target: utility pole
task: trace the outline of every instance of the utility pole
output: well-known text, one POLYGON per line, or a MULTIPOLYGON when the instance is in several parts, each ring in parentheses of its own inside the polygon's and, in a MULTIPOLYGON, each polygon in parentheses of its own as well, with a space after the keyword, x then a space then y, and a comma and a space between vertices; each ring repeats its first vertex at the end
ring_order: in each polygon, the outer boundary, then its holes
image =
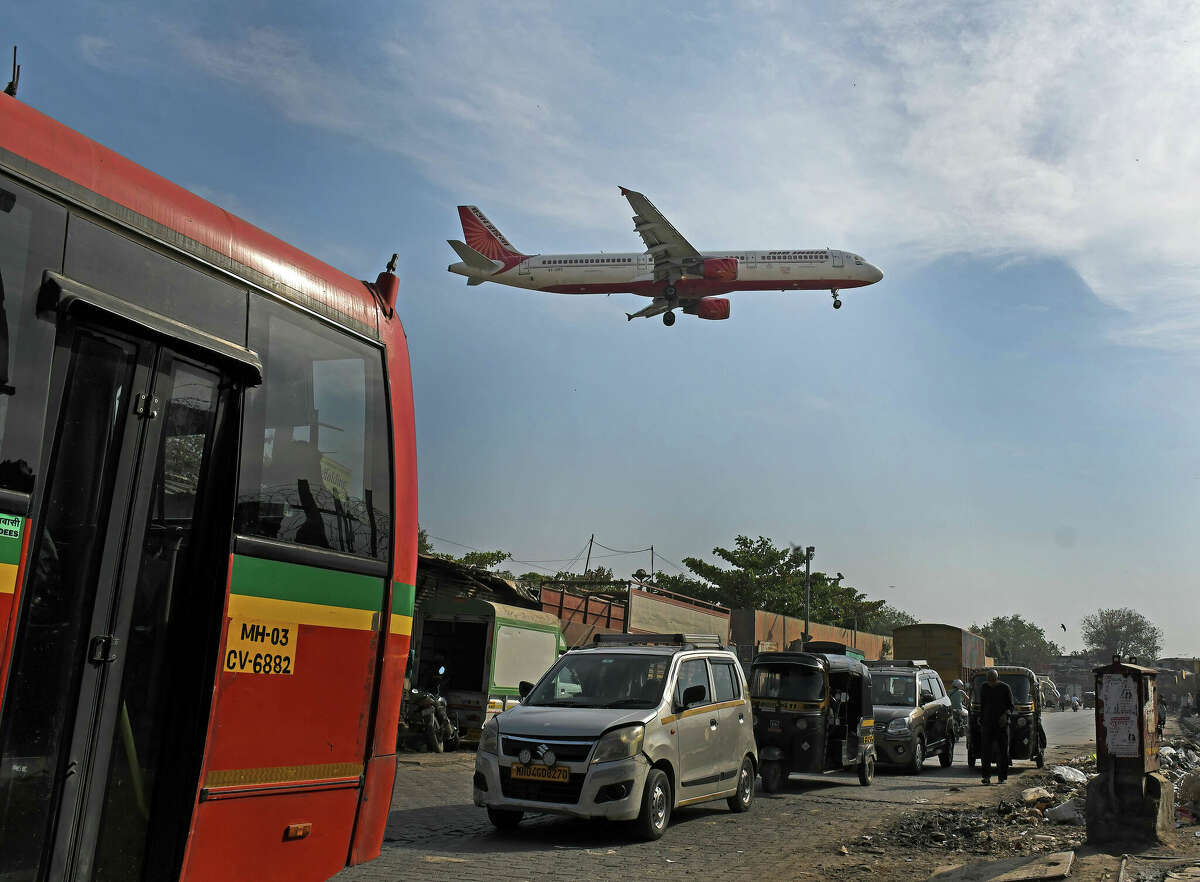
POLYGON ((811 563, 815 549, 812 545, 805 548, 805 629, 802 641, 802 649, 807 649, 807 645, 810 640, 810 591, 811 563))
POLYGON ((653 584, 655 573, 655 558, 654 547, 652 544, 650 547, 650 559, 651 565, 650 576, 650 580, 653 584))
POLYGON ((590 537, 589 541, 587 554, 585 562, 585 576, 590 566, 590 557, 594 541, 594 532, 590 537))

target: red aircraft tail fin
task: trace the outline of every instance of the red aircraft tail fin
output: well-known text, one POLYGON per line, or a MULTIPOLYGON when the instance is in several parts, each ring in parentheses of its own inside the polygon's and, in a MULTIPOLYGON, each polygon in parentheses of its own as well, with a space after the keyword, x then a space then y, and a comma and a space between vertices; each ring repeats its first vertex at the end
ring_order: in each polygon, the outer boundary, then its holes
POLYGON ((516 257, 524 258, 526 255, 514 248, 504 235, 487 218, 476 206, 458 206, 465 242, 474 250, 494 260, 503 260, 516 257))

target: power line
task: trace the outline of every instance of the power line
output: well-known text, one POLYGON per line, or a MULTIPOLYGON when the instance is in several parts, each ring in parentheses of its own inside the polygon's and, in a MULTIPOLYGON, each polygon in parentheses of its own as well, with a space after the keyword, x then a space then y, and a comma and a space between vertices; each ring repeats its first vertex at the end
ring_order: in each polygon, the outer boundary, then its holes
POLYGON ((595 542, 596 546, 603 548, 611 552, 621 555, 644 553, 650 551, 651 547, 649 546, 645 548, 634 550, 623 550, 611 548, 599 542, 595 542))

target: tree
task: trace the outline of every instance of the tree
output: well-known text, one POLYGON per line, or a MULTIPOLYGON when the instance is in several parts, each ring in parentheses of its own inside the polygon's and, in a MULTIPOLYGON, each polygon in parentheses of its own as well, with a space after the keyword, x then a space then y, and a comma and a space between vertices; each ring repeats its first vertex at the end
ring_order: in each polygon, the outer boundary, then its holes
POLYGON ((1038 670, 1044 670, 1051 660, 1063 654, 1063 648, 1046 638, 1044 629, 1014 613, 1007 617, 997 616, 984 626, 972 625, 970 630, 986 638, 988 652, 999 664, 1018 665, 1038 670))
POLYGON ((1081 619, 1081 632, 1087 648, 1106 661, 1115 655, 1138 657, 1148 663, 1160 656, 1163 632, 1144 616, 1130 608, 1100 609, 1094 614, 1081 619))
MULTIPOLYGON (((684 557, 683 564, 698 577, 657 573, 655 585, 664 589, 725 605, 733 609, 752 608, 803 618, 805 614, 805 553, 800 547, 780 548, 770 539, 760 536, 753 540, 744 535, 737 535, 732 548, 714 547, 713 554, 731 566, 725 567, 692 557, 684 557)), ((892 614, 906 615, 887 606, 886 602, 869 600, 866 595, 843 583, 842 577, 815 571, 809 577, 812 621, 865 630, 871 622, 887 618, 889 608, 892 614)))
POLYGON ((910 614, 885 602, 879 612, 860 625, 861 630, 876 634, 891 636, 896 628, 907 625, 918 624, 918 619, 910 614))
POLYGON ((427 532, 424 528, 418 527, 418 534, 417 538, 418 546, 418 554, 431 555, 435 555, 435 550, 427 532))
POLYGON ((483 569, 490 569, 511 558, 511 554, 500 550, 493 551, 469 551, 457 560, 466 565, 483 569))

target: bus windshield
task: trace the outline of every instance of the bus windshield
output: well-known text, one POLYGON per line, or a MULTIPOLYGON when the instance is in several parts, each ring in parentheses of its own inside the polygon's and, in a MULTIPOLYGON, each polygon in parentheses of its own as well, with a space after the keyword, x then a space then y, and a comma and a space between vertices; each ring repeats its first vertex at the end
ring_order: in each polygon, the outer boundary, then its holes
POLYGON ((750 695, 755 698, 770 698, 791 701, 819 701, 823 699, 825 691, 824 672, 818 668, 792 664, 770 664, 768 665, 755 665, 752 670, 752 681, 750 687, 750 695))

